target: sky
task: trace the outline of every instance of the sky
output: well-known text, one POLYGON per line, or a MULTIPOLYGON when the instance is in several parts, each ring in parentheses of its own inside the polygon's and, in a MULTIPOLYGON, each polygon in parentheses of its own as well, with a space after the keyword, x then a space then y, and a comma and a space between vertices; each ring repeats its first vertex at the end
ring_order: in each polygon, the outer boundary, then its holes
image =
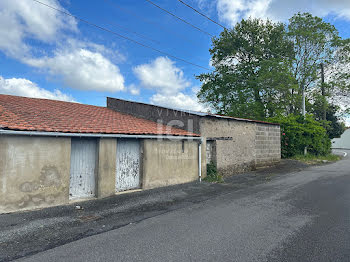
MULTIPOLYGON (((198 103, 196 93, 200 87, 200 83, 194 76, 207 72, 206 68, 210 69, 210 58, 211 36, 218 36, 223 29, 176 0, 151 0, 156 4, 184 19, 200 29, 196 29, 166 13, 145 0, 38 0, 44 3, 114 32, 110 33, 84 23, 76 18, 51 9, 32 0, 0 0, 0 93, 5 94, 53 99, 105 106, 107 96, 172 107, 195 110, 205 110, 204 106, 198 103), (175 57, 194 63, 200 67, 180 61, 175 57), (140 45, 145 45, 164 52, 160 53, 140 45), (138 42, 139 44, 121 37, 120 35, 138 42)), ((265 18, 285 22, 296 12, 310 12, 335 25, 344 39, 350 37, 350 1, 346 0, 215 0, 182 0, 227 27, 231 27, 242 18, 254 17, 265 18)))

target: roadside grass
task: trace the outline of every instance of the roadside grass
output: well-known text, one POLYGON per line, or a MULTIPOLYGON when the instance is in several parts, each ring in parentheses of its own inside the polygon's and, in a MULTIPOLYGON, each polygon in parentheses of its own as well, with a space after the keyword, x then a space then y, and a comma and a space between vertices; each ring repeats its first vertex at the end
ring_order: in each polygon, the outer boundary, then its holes
POLYGON ((224 182, 223 177, 222 175, 212 175, 208 176, 208 175, 202 180, 210 183, 222 183, 224 182))
POLYGON ((305 155, 297 155, 289 159, 297 160, 310 165, 324 163, 331 162, 335 162, 341 159, 342 157, 337 155, 331 154, 326 155, 322 156, 312 155, 313 154, 311 154, 305 155))

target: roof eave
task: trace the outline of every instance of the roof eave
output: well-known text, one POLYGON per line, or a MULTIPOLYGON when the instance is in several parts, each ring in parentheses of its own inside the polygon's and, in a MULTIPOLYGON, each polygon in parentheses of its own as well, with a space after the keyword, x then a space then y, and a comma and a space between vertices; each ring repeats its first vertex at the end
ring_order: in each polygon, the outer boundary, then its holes
POLYGON ((0 135, 18 135, 37 136, 41 136, 64 137, 85 137, 108 138, 127 138, 150 139, 166 139, 197 140, 201 140, 201 137, 197 136, 184 135, 152 134, 115 134, 93 133, 73 133, 53 132, 31 131, 23 131, 4 129, 0 129, 0 135))

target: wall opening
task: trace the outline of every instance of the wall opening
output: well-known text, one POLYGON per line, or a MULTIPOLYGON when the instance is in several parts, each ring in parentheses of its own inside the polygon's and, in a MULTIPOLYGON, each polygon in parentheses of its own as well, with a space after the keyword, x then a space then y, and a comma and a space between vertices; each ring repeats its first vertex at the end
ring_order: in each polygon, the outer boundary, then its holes
POLYGON ((207 140, 206 143, 206 164, 213 163, 216 165, 217 161, 216 156, 216 141, 214 140, 207 140))

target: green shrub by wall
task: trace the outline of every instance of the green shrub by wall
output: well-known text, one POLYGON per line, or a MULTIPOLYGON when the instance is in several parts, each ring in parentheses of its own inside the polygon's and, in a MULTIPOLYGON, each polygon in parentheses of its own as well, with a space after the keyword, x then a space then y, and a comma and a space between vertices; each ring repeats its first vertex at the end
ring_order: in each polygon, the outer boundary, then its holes
POLYGON ((285 158, 303 154, 304 152, 304 148, 307 147, 308 153, 316 155, 328 155, 331 151, 331 142, 324 127, 322 127, 320 123, 314 120, 312 116, 308 115, 304 118, 303 116, 297 115, 290 115, 286 117, 282 116, 273 118, 268 120, 281 124, 281 146, 282 158, 285 158))

